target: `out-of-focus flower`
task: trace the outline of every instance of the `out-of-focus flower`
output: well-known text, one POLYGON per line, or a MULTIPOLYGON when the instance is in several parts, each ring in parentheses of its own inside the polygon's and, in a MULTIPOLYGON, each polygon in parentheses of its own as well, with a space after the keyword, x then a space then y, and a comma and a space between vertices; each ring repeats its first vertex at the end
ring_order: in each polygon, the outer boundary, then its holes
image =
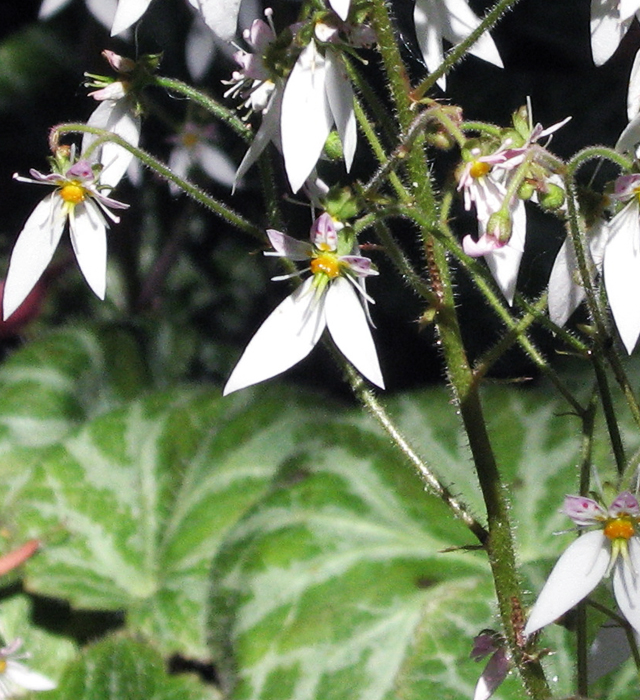
POLYGON ((86 160, 75 161, 73 150, 69 153, 60 148, 57 156, 52 160, 53 172, 45 175, 36 170, 30 170, 31 179, 13 175, 17 180, 53 186, 55 190, 39 203, 27 221, 17 240, 11 255, 4 291, 3 304, 3 316, 6 320, 22 303, 42 275, 51 260, 68 220, 71 242, 80 268, 89 285, 99 298, 104 299, 106 284, 106 238, 107 218, 116 223, 120 219, 112 213, 110 209, 123 209, 129 207, 103 193, 99 176, 86 160))
POLYGON ((491 655, 476 685, 473 700, 488 700, 507 676, 512 665, 511 658, 503 637, 492 630, 486 629, 474 638, 474 645, 470 655, 473 660, 479 661, 491 655))
MULTIPOLYGON (((117 0, 85 0, 86 7, 89 11, 105 28, 110 29, 113 23, 117 7, 117 0)), ((50 18, 69 4, 72 0, 43 0, 39 12, 39 18, 45 20, 50 18)))
POLYGON ((379 387, 385 388, 369 325, 367 303, 372 301, 364 290, 364 278, 377 274, 369 259, 360 255, 350 236, 339 233, 335 223, 328 214, 324 212, 311 227, 311 243, 302 242, 273 229, 267 232, 275 251, 267 254, 288 258, 294 261, 308 261, 312 275, 276 308, 253 337, 232 373, 224 389, 225 395, 273 377, 285 371, 306 357, 317 343, 326 327, 340 351, 364 376, 379 387))
POLYGON ((591 42, 592 54, 595 65, 602 65, 613 55, 629 28, 634 18, 639 16, 640 10, 640 0, 591 0, 591 42))
MULTIPOLYGON (((435 71, 444 60, 443 39, 457 45, 479 26, 481 20, 472 11, 465 0, 416 0, 414 15, 416 34, 427 69, 431 72, 435 71)), ((469 50, 470 53, 501 68, 503 64, 492 38, 488 33, 484 33, 469 50)), ((446 79, 444 75, 437 82, 443 90, 446 86, 446 79)))
MULTIPOLYGON (((214 145, 216 137, 216 130, 214 125, 201 126, 192 122, 187 122, 183 127, 182 131, 171 139, 175 145, 170 154, 168 165, 175 174, 183 178, 187 177, 191 168, 199 168, 215 181, 223 185, 231 187, 234 183, 236 174, 236 169, 234 164, 223 150, 214 145)), ((176 185, 169 183, 171 191, 176 195, 180 190, 176 185)))
POLYGON ((20 661, 28 658, 28 654, 18 654, 19 649, 22 645, 22 639, 15 639, 12 643, 0 650, 0 699, 3 700, 14 697, 25 690, 38 691, 53 690, 57 684, 44 675, 30 669, 20 661))
POLYGON ((563 511, 578 527, 591 529, 573 542, 563 553, 551 573, 530 613, 524 632, 525 636, 530 635, 560 617, 588 595, 605 576, 613 571, 613 590, 618 605, 622 613, 636 631, 640 631, 640 542, 637 531, 640 520, 640 507, 635 496, 626 491, 619 494, 607 509, 599 501, 580 496, 566 496, 563 511))

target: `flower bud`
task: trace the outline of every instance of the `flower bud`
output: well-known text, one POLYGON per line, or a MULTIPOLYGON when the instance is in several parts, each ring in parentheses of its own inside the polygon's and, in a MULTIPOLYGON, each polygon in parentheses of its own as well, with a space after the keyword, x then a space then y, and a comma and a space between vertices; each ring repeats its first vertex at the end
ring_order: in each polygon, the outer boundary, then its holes
POLYGON ((540 206, 545 209, 550 210, 555 210, 561 207, 565 200, 565 191, 559 186, 551 183, 547 183, 545 192, 540 192, 538 197, 540 206))
POLYGON ((520 186, 517 194, 520 199, 526 201, 530 200, 536 190, 535 186, 531 183, 525 180, 520 186))
POLYGON ((507 211, 499 210, 489 217, 486 228, 486 234, 501 245, 508 243, 511 237, 512 231, 512 222, 511 217, 507 211))
POLYGON ((324 146, 324 153, 330 160, 334 161, 343 160, 343 147, 339 136, 337 132, 334 130, 330 132, 324 146))

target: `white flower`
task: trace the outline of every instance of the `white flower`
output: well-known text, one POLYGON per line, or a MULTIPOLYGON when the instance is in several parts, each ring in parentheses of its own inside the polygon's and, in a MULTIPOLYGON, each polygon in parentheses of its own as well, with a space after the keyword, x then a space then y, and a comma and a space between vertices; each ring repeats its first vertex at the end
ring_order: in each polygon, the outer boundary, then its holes
MULTIPOLYGON (((107 29, 111 27, 116 12, 117 0, 85 0, 85 3, 90 13, 107 29)), ((71 0, 43 0, 39 12, 39 19, 48 19, 69 4, 71 0)))
POLYGON ((364 277, 377 274, 369 259, 359 255, 356 248, 351 247, 344 255, 341 249, 347 240, 338 235, 335 223, 326 212, 318 218, 311 229, 311 243, 299 241, 275 230, 269 230, 268 235, 276 251, 270 254, 298 261, 308 260, 313 274, 274 310, 253 337, 232 373, 224 389, 225 395, 275 376, 288 369, 306 357, 318 342, 326 327, 339 350, 371 382, 382 388, 384 384, 368 321, 367 302, 371 301, 364 291, 364 277))
POLYGON ((613 54, 628 30, 633 20, 640 12, 640 0, 591 0, 591 46, 594 63, 599 66, 605 63, 613 54))
POLYGON ((101 185, 90 164, 85 159, 73 163, 73 151, 70 159, 59 157, 55 164, 55 172, 45 175, 35 170, 30 171, 33 179, 14 176, 17 180, 54 186, 55 190, 39 203, 27 221, 16 242, 11 256, 4 290, 3 307, 3 318, 7 319, 19 306, 37 282, 51 260, 68 220, 71 242, 80 268, 89 285, 99 298, 104 299, 106 283, 106 216, 116 223, 120 220, 109 209, 129 207, 100 192, 101 185))
POLYGON ((532 609, 524 631, 524 635, 530 635, 560 617, 587 596, 606 575, 613 571, 613 589, 616 601, 622 613, 636 631, 640 631, 640 542, 637 531, 640 520, 640 507, 636 498, 630 492, 626 491, 619 494, 607 509, 593 499, 580 496, 566 496, 563 511, 580 527, 597 528, 583 534, 568 547, 557 562, 532 609))
MULTIPOLYGON (((200 126, 192 122, 187 122, 183 127, 182 132, 172 139, 175 144, 169 158, 168 165, 175 174, 183 178, 187 177, 191 168, 199 168, 207 174, 210 178, 223 185, 231 187, 235 182, 236 168, 225 152, 213 145, 212 140, 217 133, 212 126, 200 126)), ((176 185, 170 182, 169 185, 172 193, 177 194, 180 190, 176 185)))
MULTIPOLYGON (((429 72, 435 71, 443 61, 443 39, 455 44, 461 42, 480 24, 480 20, 469 7, 466 0, 416 0, 414 15, 416 34, 425 63, 429 72)), ((504 66, 493 40, 488 33, 484 33, 469 50, 470 53, 501 68, 504 66)), ((437 82, 443 90, 446 86, 446 79, 443 75, 437 82)))
POLYGON ((633 351, 640 333, 640 308, 637 302, 640 295, 640 174, 620 176, 616 181, 613 198, 628 203, 608 224, 609 235, 604 252, 604 281, 609 303, 618 330, 629 355, 633 351))
POLYGON ((282 147, 287 175, 293 192, 298 191, 314 169, 334 123, 342 142, 346 167, 348 172, 353 161, 357 140, 357 134, 353 102, 354 98, 351 85, 345 73, 339 53, 327 46, 323 55, 313 39, 303 50, 290 74, 284 89, 281 111, 281 125, 282 147))
POLYGON ((8 646, 0 649, 0 700, 11 698, 23 690, 40 691, 53 690, 57 684, 47 677, 30 669, 17 660, 28 658, 27 654, 17 654, 23 640, 16 639, 8 646))

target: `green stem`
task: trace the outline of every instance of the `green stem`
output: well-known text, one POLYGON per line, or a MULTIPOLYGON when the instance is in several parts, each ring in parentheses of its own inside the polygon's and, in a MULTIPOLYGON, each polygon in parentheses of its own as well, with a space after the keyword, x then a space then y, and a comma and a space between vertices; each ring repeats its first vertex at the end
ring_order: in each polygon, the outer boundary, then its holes
POLYGON ((154 75, 153 84, 180 94, 186 97, 199 105, 204 109, 229 126, 242 138, 247 142, 251 141, 253 136, 251 128, 240 119, 235 111, 228 108, 221 104, 211 97, 200 91, 188 84, 176 79, 168 78, 154 75))
POLYGON ((592 361, 600 398, 609 434, 613 452, 619 477, 624 474, 626 463, 626 458, 617 420, 616 411, 614 406, 606 373, 601 357, 596 351, 592 356, 592 361))

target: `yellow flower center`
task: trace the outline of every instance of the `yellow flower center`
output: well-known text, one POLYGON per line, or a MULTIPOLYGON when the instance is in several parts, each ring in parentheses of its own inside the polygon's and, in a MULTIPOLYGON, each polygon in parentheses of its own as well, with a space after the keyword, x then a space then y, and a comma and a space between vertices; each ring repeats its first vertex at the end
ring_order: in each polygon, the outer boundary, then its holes
POLYGON ((624 516, 608 521, 604 529, 604 534, 611 540, 629 540, 635 533, 635 527, 633 521, 628 517, 624 516))
POLYGON ((0 674, 4 674, 7 668, 7 662, 5 658, 0 658, 0 674))
POLYGON ((192 133, 185 133, 182 137, 183 145, 188 148, 192 148, 196 146, 199 140, 199 138, 196 134, 192 133))
POLYGON ((86 189, 76 182, 69 182, 59 190, 59 194, 64 201, 70 204, 76 205, 84 201, 86 193, 86 189))
POLYGON ((476 179, 481 177, 487 174, 491 170, 491 166, 489 163, 477 160, 475 160, 472 164, 470 168, 469 173, 472 177, 476 179))
POLYGON ((323 252, 311 261, 310 266, 314 275, 321 273, 332 279, 339 276, 341 264, 336 255, 332 253, 327 253, 323 252))

